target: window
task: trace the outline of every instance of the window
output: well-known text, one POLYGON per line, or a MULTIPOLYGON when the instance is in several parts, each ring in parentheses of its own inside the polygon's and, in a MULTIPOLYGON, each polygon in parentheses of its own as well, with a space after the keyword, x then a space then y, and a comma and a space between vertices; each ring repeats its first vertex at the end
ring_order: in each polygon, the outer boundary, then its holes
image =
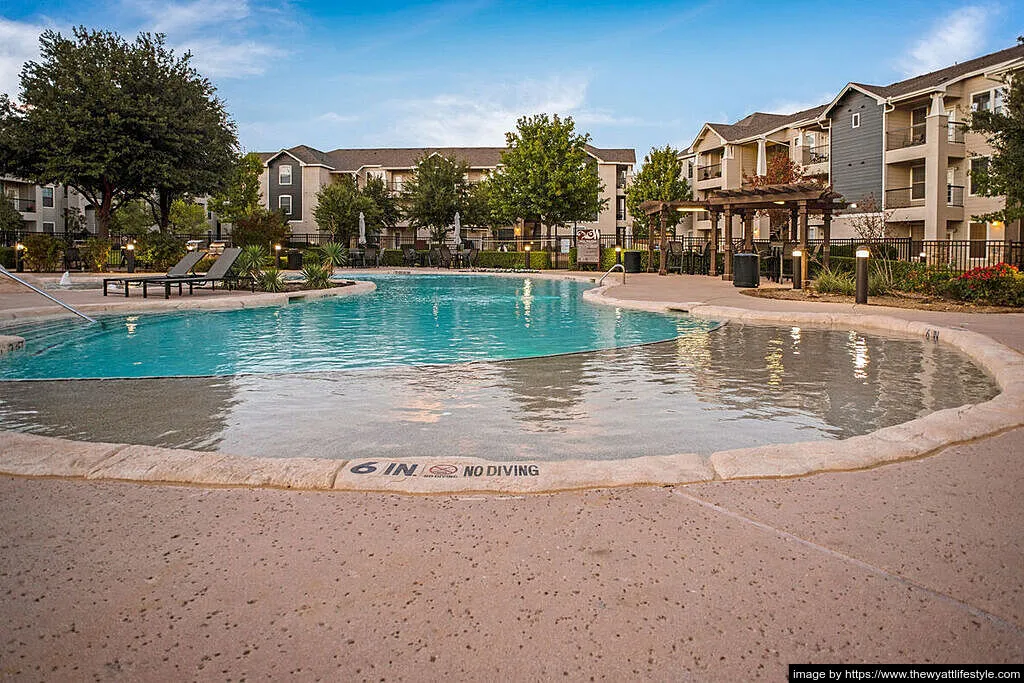
POLYGON ((794 145, 797 147, 800 147, 802 143, 802 137, 798 134, 794 141, 794 145))
POLYGON ((279 207, 284 213, 286 215, 290 216, 292 213, 292 195, 279 195, 279 207))
POLYGON ((851 128, 859 128, 861 119, 859 111, 858 113, 852 113, 851 124, 851 128))
POLYGON ((42 187, 42 203, 43 207, 48 208, 54 208, 54 187, 42 187))
POLYGON ((911 200, 920 200, 925 198, 925 166, 915 166, 911 168, 911 200))
POLYGON ((991 94, 988 90, 984 92, 973 95, 971 101, 971 111, 989 111, 991 108, 991 94))
POLYGON ((979 171, 983 173, 987 172, 990 161, 989 157, 973 157, 970 162, 969 185, 969 194, 972 196, 978 196, 983 194, 977 186, 974 179, 975 172, 979 171))
POLYGON ((279 168, 279 185, 287 186, 292 184, 292 165, 281 165, 279 168))
POLYGON ((807 133, 805 137, 806 141, 806 145, 809 147, 814 147, 816 141, 814 133, 807 133))
POLYGON ((732 145, 725 145, 723 157, 725 159, 734 159, 734 151, 732 145))
POLYGON ((624 197, 617 197, 617 206, 616 221, 626 221, 626 202, 624 197))
POLYGON ((55 231, 55 222, 43 222, 42 224, 43 232, 47 234, 53 234, 55 231))
POLYGON ((970 258, 984 258, 986 254, 987 225, 986 223, 978 222, 970 222, 970 258))
POLYGON ((993 91, 993 112, 997 114, 1003 114, 1004 101, 1006 92, 1006 88, 998 88, 993 91))

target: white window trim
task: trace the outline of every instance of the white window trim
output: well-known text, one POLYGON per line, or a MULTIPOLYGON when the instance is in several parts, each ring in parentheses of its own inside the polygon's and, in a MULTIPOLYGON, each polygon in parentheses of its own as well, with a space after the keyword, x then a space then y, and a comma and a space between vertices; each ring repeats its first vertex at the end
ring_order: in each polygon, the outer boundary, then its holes
POLYGON ((278 167, 279 169, 279 173, 278 184, 281 186, 288 186, 292 185, 293 174, 294 172, 293 168, 291 164, 283 164, 278 167), (283 172, 286 167, 288 170, 288 181, 284 183, 283 176, 283 172))
POLYGON ((861 123, 861 119, 860 112, 856 112, 852 114, 851 121, 851 128, 855 129, 860 127, 861 123))
POLYGON ((798 134, 798 135, 795 139, 794 143, 796 147, 798 147, 802 146, 802 140, 803 136, 802 134, 798 134))
POLYGON ((1005 108, 1006 89, 1006 85, 996 85, 989 88, 973 92, 969 94, 968 105, 972 113, 978 110, 974 106, 974 97, 981 94, 989 94, 989 104, 990 108, 988 111, 994 112, 996 99, 995 94, 997 90, 1002 90, 1004 91, 1002 103, 1002 107, 1005 108))
POLYGON ((42 188, 40 203, 43 208, 55 208, 56 195, 55 188, 51 186, 47 186, 42 188), (50 203, 47 207, 46 200, 46 195, 45 190, 50 190, 50 203))
POLYGON ((968 192, 968 196, 973 197, 980 197, 985 196, 974 192, 974 185, 972 169, 974 159, 975 160, 986 159, 989 165, 991 164, 991 156, 986 155, 982 156, 980 155, 969 158, 967 172, 968 176, 967 180, 968 192))
POLYGON ((48 221, 44 221, 42 224, 42 229, 43 233, 48 234, 55 234, 55 222, 48 221), (48 232, 46 226, 51 226, 48 232))
POLYGON ((279 200, 278 209, 284 210, 283 201, 286 197, 288 200, 288 205, 287 210, 283 212, 288 216, 291 216, 293 211, 293 206, 292 195, 288 194, 279 195, 279 200))

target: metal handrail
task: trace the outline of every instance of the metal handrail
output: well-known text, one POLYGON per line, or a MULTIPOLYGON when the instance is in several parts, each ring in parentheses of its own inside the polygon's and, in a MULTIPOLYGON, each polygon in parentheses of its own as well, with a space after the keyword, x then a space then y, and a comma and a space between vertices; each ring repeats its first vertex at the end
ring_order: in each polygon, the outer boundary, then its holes
POLYGON ((602 286, 601 285, 606 277, 618 268, 622 270, 623 279, 622 284, 626 284, 626 272, 624 266, 620 263, 616 263, 600 278, 598 282, 598 286, 602 286))
POLYGON ((21 278, 9 272, 4 266, 0 265, 0 273, 23 285, 78 316, 92 323, 96 323, 96 320, 43 291, 21 278))

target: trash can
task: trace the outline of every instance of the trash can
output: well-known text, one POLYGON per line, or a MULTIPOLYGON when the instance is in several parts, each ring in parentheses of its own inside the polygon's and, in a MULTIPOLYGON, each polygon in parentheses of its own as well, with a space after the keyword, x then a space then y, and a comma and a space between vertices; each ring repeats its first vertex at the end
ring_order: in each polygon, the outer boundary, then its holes
POLYGON ((639 273, 641 270, 641 252, 637 251, 622 251, 624 271, 630 273, 639 273))
POLYGON ((759 284, 759 256, 755 253, 738 253, 734 255, 733 268, 734 274, 733 281, 735 287, 750 288, 756 288, 759 284))
POLYGON ((287 270, 301 270, 303 266, 303 256, 301 251, 297 249, 292 249, 287 252, 287 270))

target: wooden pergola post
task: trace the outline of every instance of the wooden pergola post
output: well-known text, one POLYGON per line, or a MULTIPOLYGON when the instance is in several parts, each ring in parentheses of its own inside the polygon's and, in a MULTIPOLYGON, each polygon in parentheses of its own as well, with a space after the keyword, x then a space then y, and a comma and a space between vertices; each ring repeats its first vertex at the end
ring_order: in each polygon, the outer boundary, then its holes
POLYGON ((717 255, 719 247, 719 231, 718 227, 719 213, 716 211, 710 211, 712 231, 709 270, 708 274, 712 276, 717 276, 717 255))
POLYGON ((799 239, 800 249, 803 255, 800 260, 800 275, 802 287, 807 287, 809 283, 809 254, 807 249, 808 229, 808 209, 806 200, 800 200, 798 204, 799 226, 799 239))
POLYGON ((732 212, 731 205, 725 205, 724 210, 724 214, 725 228, 724 232, 725 246, 725 254, 724 273, 721 279, 731 281, 733 278, 733 241, 732 218, 732 212))
POLYGON ((667 275, 667 250, 668 246, 667 233, 667 220, 666 215, 667 207, 663 202, 659 214, 660 214, 660 244, 659 275, 667 275))
POLYGON ((747 253, 753 253, 753 228, 754 210, 744 210, 742 214, 743 218, 744 250, 747 253))
POLYGON ((830 269, 830 235, 832 215, 830 211, 823 211, 823 251, 822 255, 823 265, 825 269, 830 269))
POLYGON ((787 241, 795 243, 797 242, 798 234, 798 208, 792 207, 790 213, 789 236, 787 241))

